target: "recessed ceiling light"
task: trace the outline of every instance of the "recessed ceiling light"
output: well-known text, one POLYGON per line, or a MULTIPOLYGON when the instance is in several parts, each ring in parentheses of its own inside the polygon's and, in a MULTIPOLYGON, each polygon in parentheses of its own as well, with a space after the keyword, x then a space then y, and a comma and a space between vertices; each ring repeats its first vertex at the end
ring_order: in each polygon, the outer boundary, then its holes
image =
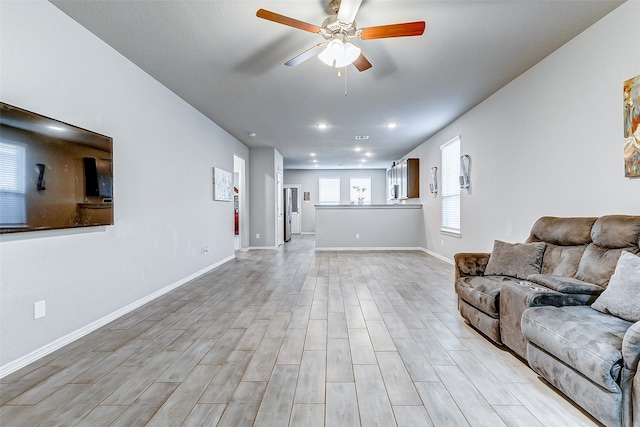
POLYGON ((318 129, 325 129, 329 126, 325 123, 318 123, 317 126, 318 129))
POLYGON ((317 159, 313 159, 312 161, 313 163, 317 163, 318 160, 317 159))
POLYGON ((357 152, 360 152, 361 150, 361 148, 360 147, 356 147, 354 150, 357 152))
POLYGON ((366 159, 361 159, 361 163, 367 162, 366 161, 366 159))
POLYGON ((397 127, 397 124, 395 123, 388 123, 387 126, 389 129, 393 129, 397 127))
POLYGON ((368 157, 371 157, 372 155, 372 153, 370 152, 368 152, 364 154, 368 157))
POLYGON ((316 153, 312 153, 314 152, 310 153, 310 156, 314 157, 315 155, 316 157, 316 153))
POLYGON ((357 140, 365 140, 369 139, 369 136, 367 135, 356 135, 355 138, 357 140))
POLYGON ((314 164, 314 167, 317 168, 318 166, 318 164, 314 164))
POLYGON ((255 137, 256 135, 256 133, 255 132, 251 132, 250 134, 249 132, 249 137, 255 137))

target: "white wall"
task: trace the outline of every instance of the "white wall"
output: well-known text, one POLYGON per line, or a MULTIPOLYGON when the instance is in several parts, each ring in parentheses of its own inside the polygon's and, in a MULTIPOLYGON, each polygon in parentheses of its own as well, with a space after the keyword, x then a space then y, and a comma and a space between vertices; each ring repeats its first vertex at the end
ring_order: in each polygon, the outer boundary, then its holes
POLYGON ((250 194, 250 247, 264 247, 273 248, 282 243, 283 230, 282 223, 278 223, 276 202, 282 200, 276 197, 277 183, 277 170, 283 171, 283 157, 276 149, 269 147, 251 148, 250 153, 250 186, 252 190, 250 194))
POLYGON ((525 240, 534 221, 542 215, 569 216, 597 216, 616 213, 640 215, 640 179, 625 179, 623 168, 623 128, 622 91, 624 81, 640 74, 640 63, 638 59, 640 2, 630 1, 624 4, 445 129, 407 155, 421 158, 421 189, 429 188, 431 166, 440 166, 440 145, 461 134, 461 153, 472 156, 471 191, 461 190, 462 238, 444 236, 439 232, 441 195, 435 199, 423 190, 423 199, 427 249, 449 258, 461 251, 491 251, 494 239, 517 242, 525 240))
POLYGON ((315 233, 315 207, 318 203, 318 180, 320 177, 325 178, 334 178, 339 177, 341 181, 341 204, 351 204, 349 199, 350 193, 349 181, 351 177, 357 178, 366 177, 371 177, 372 186, 371 190, 372 204, 386 204, 386 171, 383 169, 366 169, 306 170, 286 169, 284 175, 284 182, 288 185, 301 185, 301 233, 315 233), (310 200, 305 202, 302 198, 305 191, 310 193, 310 200))
POLYGON ((113 137, 115 225, 81 230, 26 233, 1 236, 0 367, 8 365, 137 301, 233 257, 233 203, 212 201, 212 166, 233 170, 233 153, 249 158, 246 147, 52 5, 46 1, 4 2, 0 3, 1 72, 0 81, 2 101, 113 137), (33 320, 33 303, 46 299, 46 317, 33 320))

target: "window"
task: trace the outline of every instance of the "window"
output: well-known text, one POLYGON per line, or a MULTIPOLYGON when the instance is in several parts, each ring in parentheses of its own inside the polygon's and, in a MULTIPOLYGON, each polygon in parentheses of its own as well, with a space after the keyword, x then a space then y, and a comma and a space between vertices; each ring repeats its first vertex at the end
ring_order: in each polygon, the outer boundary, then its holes
POLYGON ((442 180, 441 187, 442 201, 441 232, 460 235, 460 195, 459 172, 460 168, 459 164, 460 152, 460 137, 458 136, 440 147, 441 151, 442 180))
POLYGON ((319 178, 319 205, 340 205, 340 178, 319 178))
POLYGON ((19 145, 0 142, 0 223, 3 227, 12 226, 20 226, 26 224, 25 185, 25 148, 19 145))
POLYGON ((350 200, 351 204, 370 205, 371 203, 371 177, 363 178, 355 178, 351 177, 350 180, 350 200))

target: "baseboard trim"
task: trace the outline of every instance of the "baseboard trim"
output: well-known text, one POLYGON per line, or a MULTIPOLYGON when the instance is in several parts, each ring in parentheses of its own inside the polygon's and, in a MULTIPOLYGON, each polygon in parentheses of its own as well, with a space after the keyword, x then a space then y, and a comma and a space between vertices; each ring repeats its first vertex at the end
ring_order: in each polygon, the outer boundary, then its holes
POLYGON ((448 258, 425 248, 421 248, 421 250, 429 255, 434 257, 451 265, 455 265, 453 259, 448 258))
POLYGON ((127 305, 83 327, 60 338, 22 357, 0 367, 0 379, 30 364, 102 327, 124 315, 169 292, 214 269, 234 259, 236 256, 230 256, 218 262, 196 272, 157 291, 127 305))
POLYGON ((315 250, 318 251, 421 251, 424 249, 420 247, 316 247, 315 250))

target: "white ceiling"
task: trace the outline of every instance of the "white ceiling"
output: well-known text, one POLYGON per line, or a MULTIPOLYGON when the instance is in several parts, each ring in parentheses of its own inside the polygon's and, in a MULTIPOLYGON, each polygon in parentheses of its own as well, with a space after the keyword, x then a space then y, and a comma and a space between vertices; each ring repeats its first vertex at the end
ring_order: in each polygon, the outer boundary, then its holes
POLYGON ((357 41, 373 68, 361 73, 349 66, 345 77, 338 78, 336 71, 313 58, 297 67, 283 66, 284 62, 323 40, 321 36, 257 18, 256 11, 261 8, 317 25, 327 17, 328 0, 253 1, 247 0, 170 1, 50 0, 58 7, 231 134, 250 147, 276 147, 285 158, 285 168, 313 168, 315 159, 319 168, 385 167, 407 153, 571 39, 622 3, 614 0, 548 0, 472 1, 364 0, 356 19, 358 28, 396 23, 425 20, 427 25, 424 36, 357 41), (320 130, 315 126, 321 122, 329 124, 328 129, 320 130), (356 135, 369 135, 369 140, 356 141, 356 135), (385 127, 390 122, 398 123, 395 129, 385 127))

